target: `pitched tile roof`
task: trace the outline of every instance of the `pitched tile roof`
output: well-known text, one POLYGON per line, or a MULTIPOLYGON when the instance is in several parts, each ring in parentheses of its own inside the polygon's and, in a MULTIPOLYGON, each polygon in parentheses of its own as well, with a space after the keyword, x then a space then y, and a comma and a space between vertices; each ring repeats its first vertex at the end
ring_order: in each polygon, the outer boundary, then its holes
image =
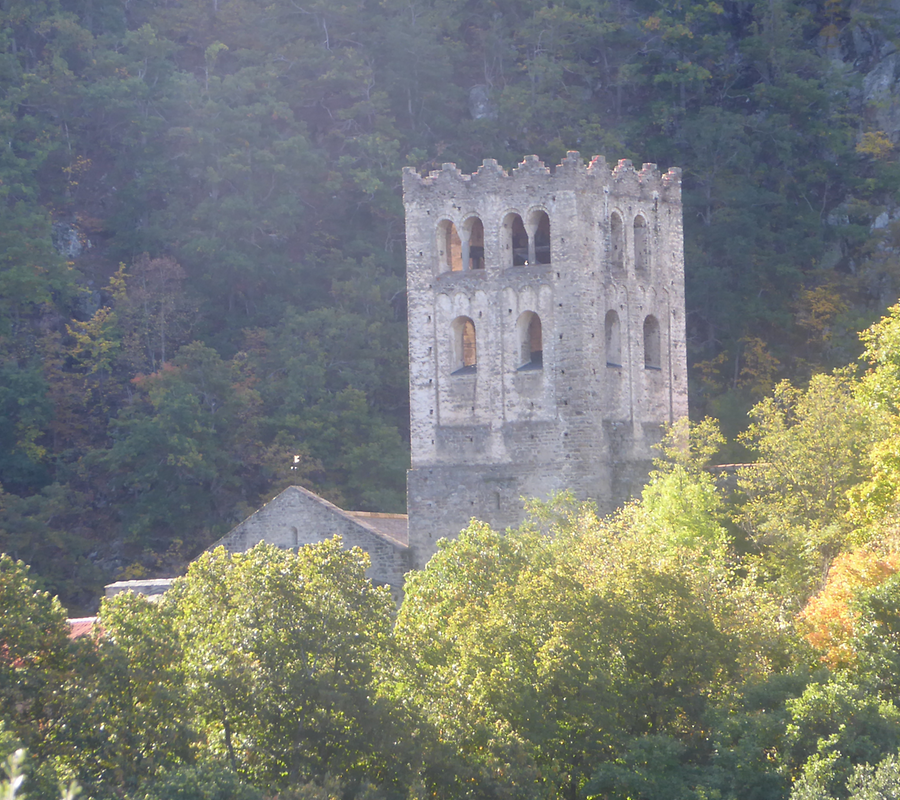
POLYGON ((361 522, 365 523, 383 537, 403 547, 408 547, 408 514, 395 514, 355 511, 347 511, 346 514, 361 522))
POLYGON ((90 635, 97 620, 96 616, 91 617, 75 618, 71 618, 67 620, 69 627, 69 639, 75 639, 85 635, 90 635))

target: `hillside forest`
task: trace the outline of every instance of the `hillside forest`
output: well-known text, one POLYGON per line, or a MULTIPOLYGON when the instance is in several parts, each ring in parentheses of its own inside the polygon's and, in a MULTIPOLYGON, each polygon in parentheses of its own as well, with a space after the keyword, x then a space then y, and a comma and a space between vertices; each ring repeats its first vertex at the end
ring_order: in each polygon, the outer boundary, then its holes
POLYGON ((1 0, 0 16, 0 549, 26 562, 74 614, 92 611, 105 581, 182 571, 187 561, 287 484, 299 483, 348 509, 403 512, 408 443, 401 168, 410 164, 423 173, 451 160, 469 172, 490 156, 510 169, 528 153, 555 165, 568 150, 683 168, 691 399, 694 417, 716 416, 730 441, 720 458, 741 462, 755 457, 736 436, 748 426, 747 412, 785 378, 804 388, 812 376, 852 362, 862 353, 857 334, 879 318, 900 292, 897 142, 900 138, 900 100, 895 95, 897 8, 880 0, 564 0, 552 3, 514 0, 1 0))

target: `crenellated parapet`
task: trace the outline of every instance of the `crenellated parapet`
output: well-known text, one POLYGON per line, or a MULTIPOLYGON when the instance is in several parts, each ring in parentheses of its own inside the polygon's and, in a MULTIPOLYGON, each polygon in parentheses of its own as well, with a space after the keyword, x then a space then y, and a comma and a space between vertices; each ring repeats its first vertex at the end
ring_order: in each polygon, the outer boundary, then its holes
POLYGON ((622 159, 614 167, 610 167, 603 156, 595 156, 586 164, 578 151, 569 151, 566 157, 552 171, 535 155, 527 156, 509 173, 494 159, 485 159, 476 172, 466 175, 452 162, 445 162, 439 170, 430 171, 427 176, 422 176, 412 167, 403 168, 403 193, 411 200, 440 188, 454 191, 475 192, 489 188, 497 190, 505 186, 512 190, 525 183, 546 192, 577 188, 601 187, 614 191, 622 190, 637 191, 645 195, 655 192, 668 197, 675 194, 680 198, 681 172, 680 168, 671 168, 664 174, 660 173, 656 164, 646 162, 638 172, 630 160, 622 159))

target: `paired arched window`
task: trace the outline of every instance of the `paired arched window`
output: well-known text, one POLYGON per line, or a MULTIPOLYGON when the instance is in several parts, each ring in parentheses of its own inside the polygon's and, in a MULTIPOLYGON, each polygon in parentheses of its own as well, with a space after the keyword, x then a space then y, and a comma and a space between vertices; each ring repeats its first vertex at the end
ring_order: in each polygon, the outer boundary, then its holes
POLYGON ((620 323, 618 315, 615 310, 609 310, 606 315, 605 320, 605 342, 606 364, 611 367, 620 367, 622 364, 621 341, 620 323))
POLYGON ((624 259, 625 247, 624 227, 622 217, 615 211, 610 214, 610 247, 609 260, 611 267, 612 275, 623 276, 625 271, 625 263, 624 259))
POLYGON ((540 318, 535 312, 525 312, 518 318, 517 325, 520 363, 519 370, 541 369, 543 365, 542 326, 540 318))
POLYGON ((473 321, 468 317, 458 317, 452 324, 452 349, 451 353, 452 365, 452 374, 470 374, 476 371, 477 354, 475 327, 473 321))
POLYGON ((635 274, 638 279, 648 279, 650 275, 650 260, 648 226, 645 220, 641 215, 635 216, 633 230, 634 262, 635 274))
POLYGON ((452 271, 475 270, 484 268, 484 229, 482 221, 477 217, 472 217, 464 222, 461 235, 452 221, 444 220, 438 224, 438 249, 441 272, 452 271))
POLYGON ((646 369, 660 370, 662 366, 661 341, 660 328, 658 320, 652 315, 648 315, 644 321, 643 328, 644 350, 644 363, 646 369))
POLYGON ((551 240, 549 215, 543 209, 532 213, 528 218, 527 224, 523 223, 522 217, 516 213, 508 213, 503 222, 503 235, 504 267, 524 266, 551 263, 551 240))
MULTIPOLYGON (((549 216, 546 211, 538 210, 531 214, 526 225, 518 213, 509 213, 503 221, 503 239, 502 248, 505 267, 551 263, 551 237, 549 216)), ((474 216, 465 220, 459 231, 451 220, 442 220, 438 226, 438 249, 441 272, 485 269, 484 225, 478 217, 474 216)))

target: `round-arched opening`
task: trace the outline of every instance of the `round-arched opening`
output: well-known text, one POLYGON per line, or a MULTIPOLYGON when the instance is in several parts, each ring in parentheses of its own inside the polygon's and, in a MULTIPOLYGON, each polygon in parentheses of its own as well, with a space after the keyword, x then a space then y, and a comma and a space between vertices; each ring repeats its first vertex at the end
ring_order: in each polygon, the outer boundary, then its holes
POLYGON ((519 370, 538 370, 543 368, 542 325, 540 318, 536 313, 528 311, 521 314, 517 322, 517 328, 519 347, 519 370))
POLYGON ((624 275, 625 269, 624 253, 625 247, 624 227, 622 218, 617 212, 613 211, 610 215, 610 224, 609 261, 611 272, 614 276, 620 277, 624 275))
POLYGON ((605 317, 605 354, 607 367, 621 367, 622 361, 620 323, 618 315, 615 310, 609 310, 605 317))
POLYGON ((438 224, 437 235, 437 244, 440 272, 455 271, 462 271, 463 267, 462 252, 462 242, 454 223, 449 220, 443 220, 438 224))
POLYGON ((641 215, 637 215, 634 220, 633 231, 634 261, 635 274, 637 278, 647 280, 650 276, 650 258, 648 228, 645 220, 641 215))
POLYGON ((502 246, 505 262, 504 267, 521 266, 526 265, 528 261, 529 247, 528 235, 524 224, 520 215, 516 213, 509 213, 503 221, 503 233, 504 239, 502 246))
POLYGON ((660 326, 656 317, 652 315, 648 315, 644 321, 643 327, 644 349, 644 363, 646 369, 657 370, 662 369, 660 326))
POLYGON ((474 270, 483 270, 485 265, 484 232, 483 222, 477 217, 473 217, 466 220, 465 224, 466 240, 464 244, 464 262, 467 269, 474 270))
POLYGON ((548 214, 544 211, 536 211, 532 217, 532 221, 534 232, 534 259, 537 264, 551 264, 551 237, 550 222, 548 214))
POLYGON ((476 369, 477 357, 476 338, 474 322, 468 317, 462 316, 453 321, 451 328, 452 339, 451 356, 451 373, 455 375, 474 373, 476 369))

